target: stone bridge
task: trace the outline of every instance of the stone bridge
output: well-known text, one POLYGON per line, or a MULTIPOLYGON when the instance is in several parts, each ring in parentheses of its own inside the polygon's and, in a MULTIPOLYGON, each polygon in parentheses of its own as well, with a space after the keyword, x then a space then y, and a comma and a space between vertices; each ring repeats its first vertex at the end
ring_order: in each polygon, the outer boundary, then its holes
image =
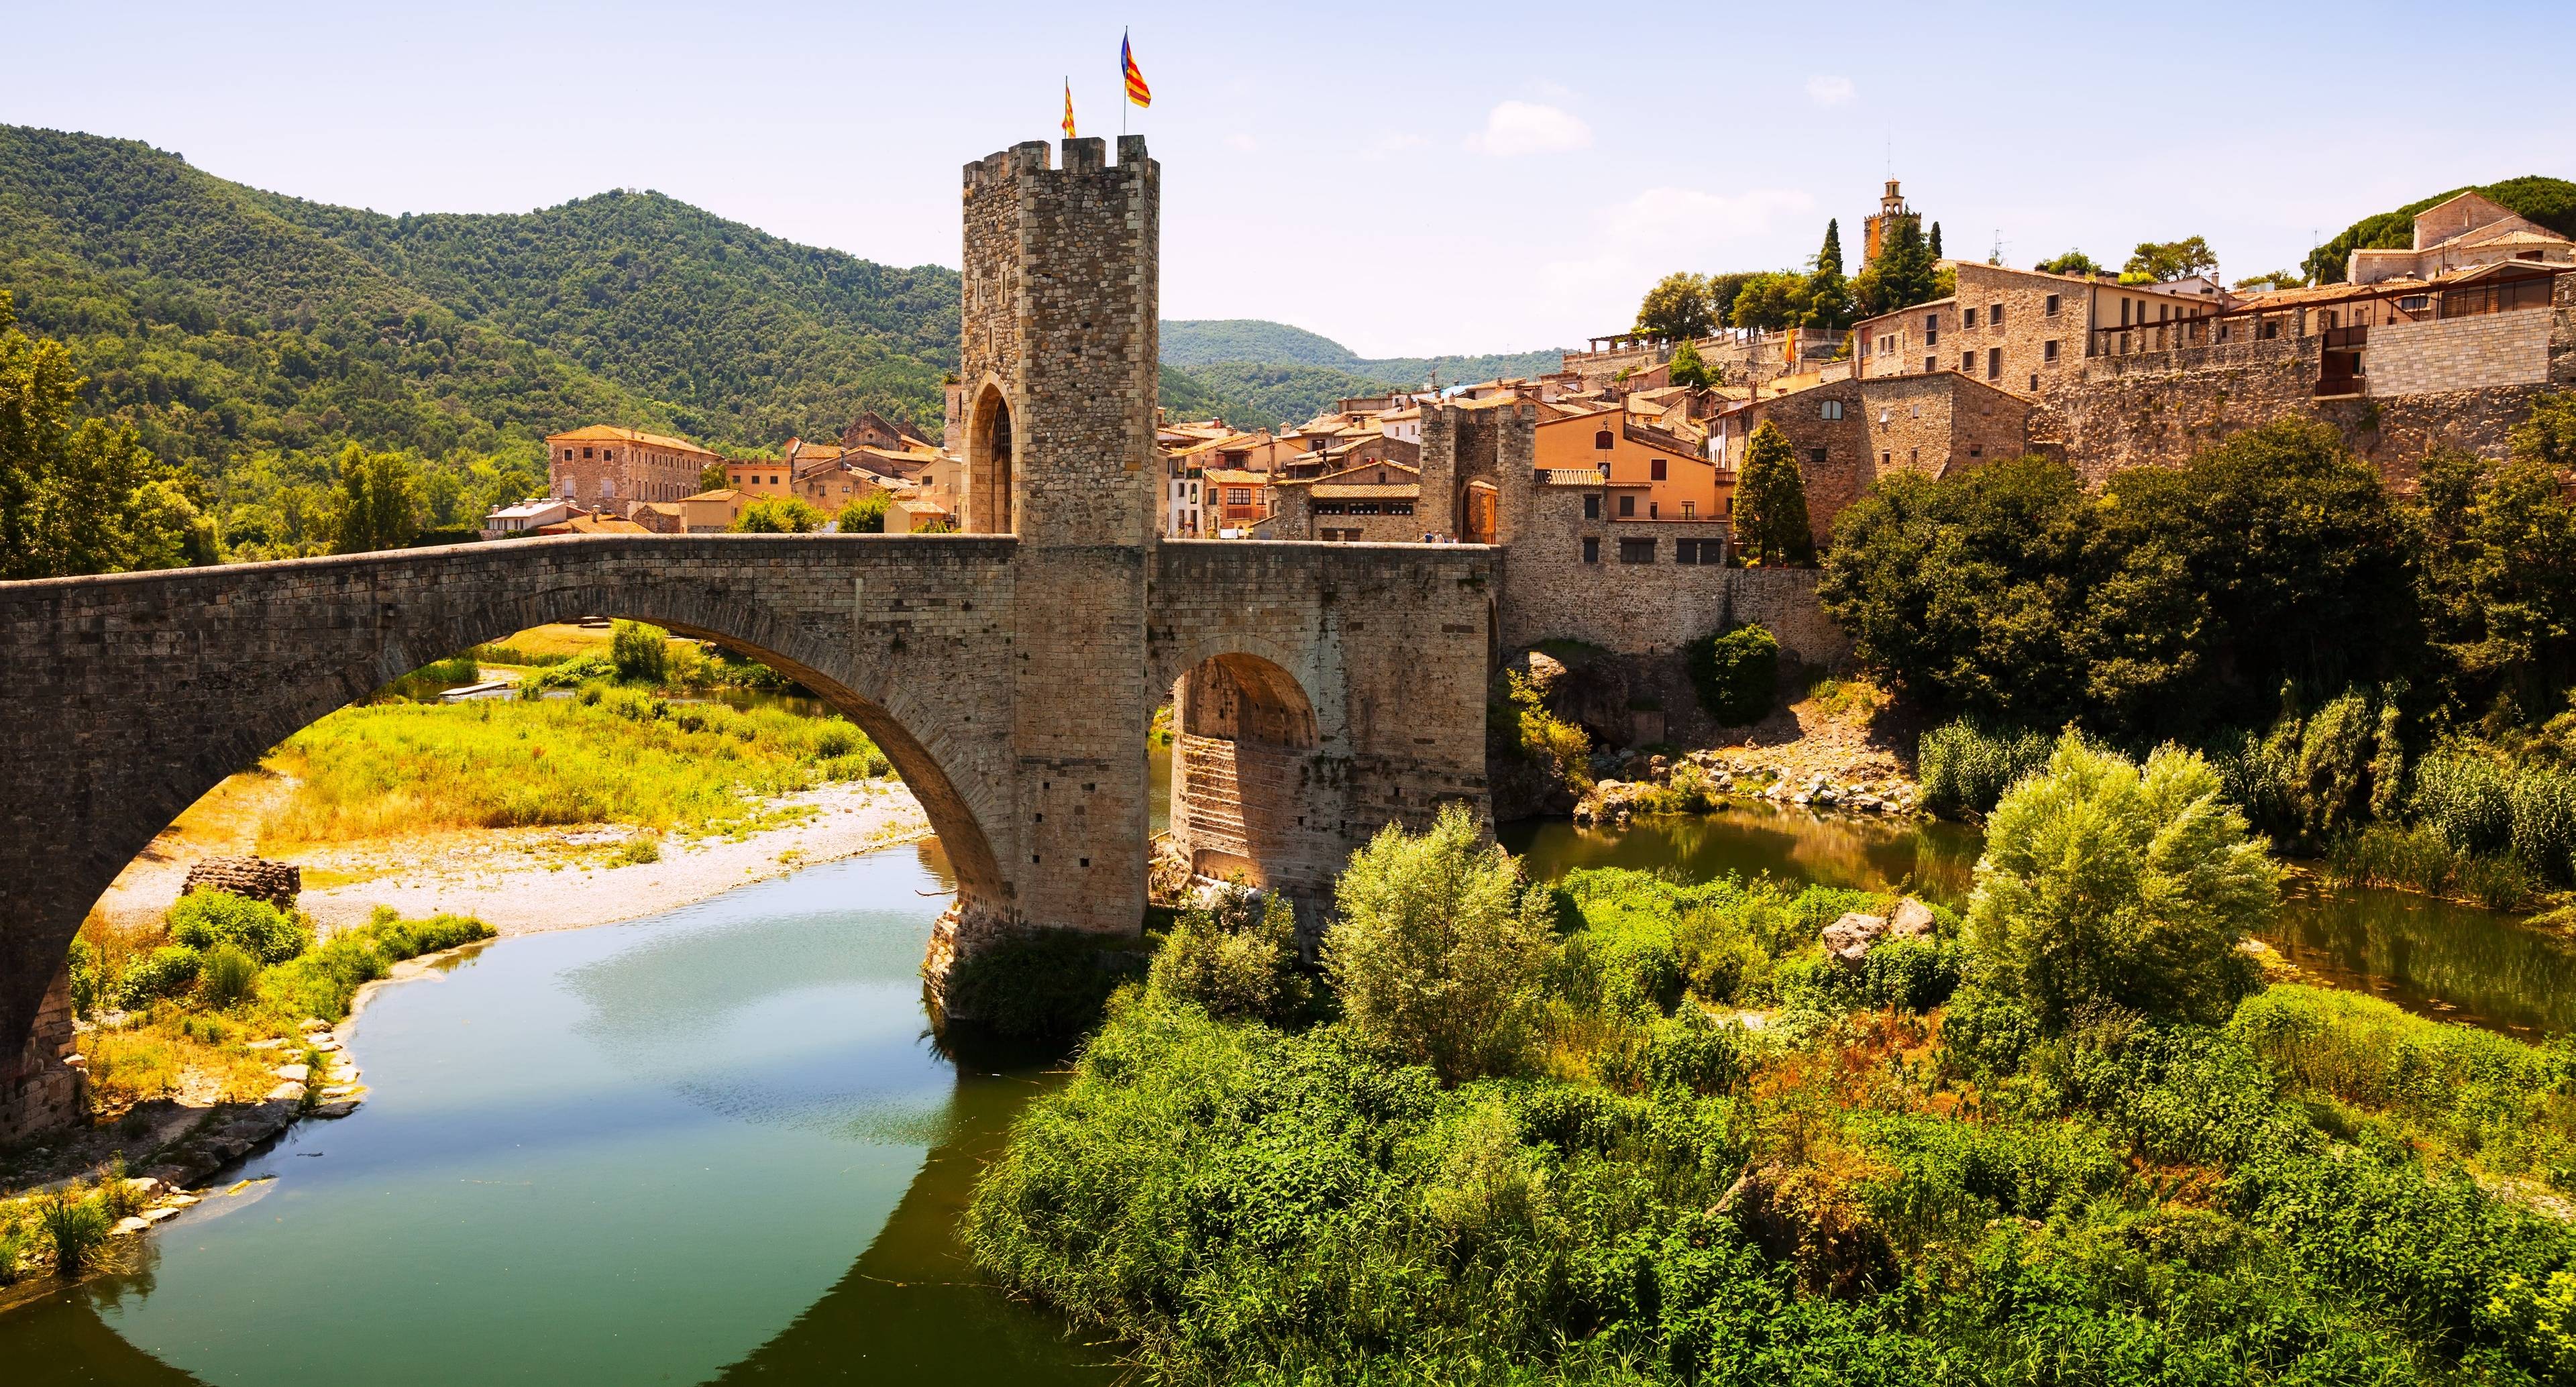
POLYGON ((1483 692, 1493 650, 1498 551, 1479 547, 1155 540, 1162 467, 1154 447, 1159 168, 1129 136, 1112 167, 1099 140, 1066 140, 1062 169, 1035 143, 966 166, 964 312, 957 432, 967 458, 962 534, 939 536, 574 536, 154 573, 0 584, 0 1135, 66 1116, 73 1097, 62 965, 80 921, 120 870, 191 802, 298 729, 423 664, 534 625, 596 615, 637 618, 756 657, 811 688, 874 737, 927 810, 959 878, 959 896, 932 943, 932 969, 1010 930, 1051 927, 1134 934, 1142 926, 1148 851, 1147 730, 1155 707, 1174 700, 1182 739, 1173 836, 1198 863, 1311 896, 1379 825, 1425 820, 1449 799, 1486 811, 1483 692))

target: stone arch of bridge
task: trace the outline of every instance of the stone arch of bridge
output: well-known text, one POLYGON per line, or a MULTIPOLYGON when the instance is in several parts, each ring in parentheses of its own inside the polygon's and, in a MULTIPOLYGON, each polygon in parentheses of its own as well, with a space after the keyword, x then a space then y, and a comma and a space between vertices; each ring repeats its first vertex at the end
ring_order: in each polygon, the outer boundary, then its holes
POLYGON ((1317 860, 1316 845, 1339 826, 1322 791, 1328 791, 1327 726, 1305 684, 1277 651, 1258 641, 1238 638, 1203 643, 1176 662, 1170 819, 1172 844, 1196 876, 1221 880, 1239 876, 1251 884, 1312 897, 1328 882, 1330 862, 1317 860))

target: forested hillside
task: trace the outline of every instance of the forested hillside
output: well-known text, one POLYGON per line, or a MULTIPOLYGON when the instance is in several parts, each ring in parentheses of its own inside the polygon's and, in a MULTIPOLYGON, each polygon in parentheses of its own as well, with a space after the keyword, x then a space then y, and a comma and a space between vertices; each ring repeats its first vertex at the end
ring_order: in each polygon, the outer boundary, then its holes
MULTIPOLYGON (((935 434, 957 348, 959 273, 943 266, 893 267, 787 241, 652 192, 610 192, 523 214, 379 214, 232 184, 138 141, 0 125, 0 278, 31 338, 59 341, 78 375, 86 414, 132 427, 145 450, 173 466, 220 529, 226 551, 253 557, 326 547, 349 448, 400 456, 416 483, 420 525, 433 531, 470 525, 486 505, 542 487, 542 436, 557 429, 605 421, 687 434, 729 452, 770 451, 792 436, 829 436, 867 408, 935 434)), ((1370 362, 1313 333, 1247 321, 1167 324, 1160 397, 1176 415, 1261 427, 1303 420, 1343 396, 1420 382, 1436 367, 1447 382, 1553 368, 1556 354, 1370 362)))

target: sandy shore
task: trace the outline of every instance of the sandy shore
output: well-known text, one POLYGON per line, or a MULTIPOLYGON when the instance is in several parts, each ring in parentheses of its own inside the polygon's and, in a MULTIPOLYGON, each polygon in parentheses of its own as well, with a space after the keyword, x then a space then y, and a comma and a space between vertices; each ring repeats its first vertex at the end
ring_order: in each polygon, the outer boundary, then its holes
MULTIPOLYGON (((613 855, 631 834, 621 827, 483 830, 272 852, 304 869, 306 885, 298 904, 327 930, 363 923, 379 904, 412 918, 442 912, 479 916, 504 936, 611 923, 667 910, 795 869, 930 836, 929 825, 915 798, 895 780, 837 784, 771 801, 772 807, 810 806, 810 816, 734 840, 665 838, 659 862, 612 866, 613 855)), ((103 895, 99 909, 116 922, 156 917, 176 899, 189 866, 203 857, 250 854, 261 809, 291 790, 291 783, 270 777, 243 777, 155 840, 103 895)))

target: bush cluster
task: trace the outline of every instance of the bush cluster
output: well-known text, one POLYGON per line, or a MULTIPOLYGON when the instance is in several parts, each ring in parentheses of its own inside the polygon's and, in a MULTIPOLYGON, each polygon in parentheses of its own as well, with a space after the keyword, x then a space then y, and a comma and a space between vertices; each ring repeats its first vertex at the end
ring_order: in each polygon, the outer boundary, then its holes
POLYGON ((1989 813, 2015 783, 2044 766, 2052 746, 2048 738, 2032 730, 1996 731, 1964 717, 1930 730, 1919 739, 1917 772, 1923 805, 1934 813, 1956 818, 1989 813))
POLYGON ((1723 725, 1740 726, 1754 723, 1768 714, 1776 703, 1779 677, 1779 643, 1770 631, 1761 625, 1747 623, 1692 643, 1688 653, 1688 669, 1703 709, 1723 725))

